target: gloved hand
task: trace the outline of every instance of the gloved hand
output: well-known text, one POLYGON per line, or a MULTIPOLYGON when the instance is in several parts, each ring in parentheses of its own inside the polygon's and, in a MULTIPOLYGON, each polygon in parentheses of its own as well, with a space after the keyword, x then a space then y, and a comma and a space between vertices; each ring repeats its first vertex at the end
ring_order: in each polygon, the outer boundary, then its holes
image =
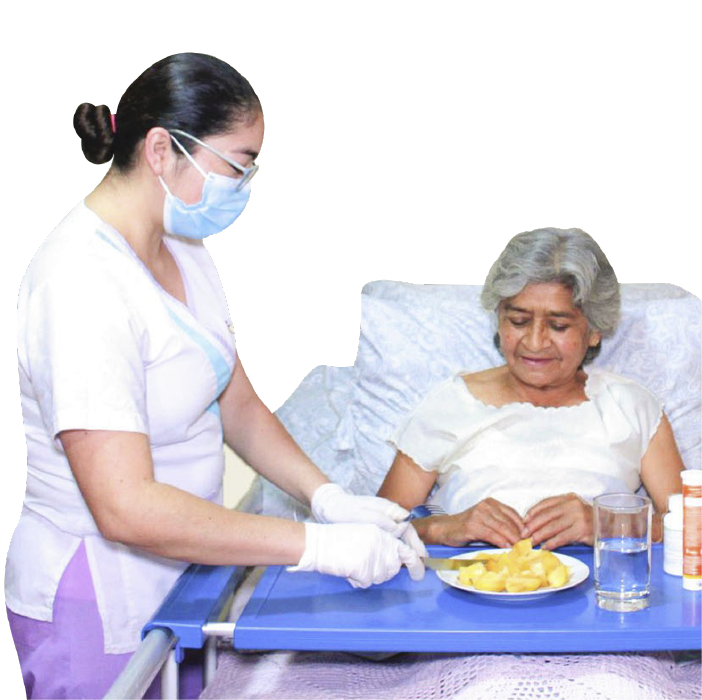
POLYGON ((416 551, 410 546, 372 524, 322 524, 305 522, 305 549, 299 563, 293 567, 288 567, 288 571, 316 571, 346 578, 353 587, 366 588, 373 584, 379 584, 395 576, 403 564, 407 566, 410 577, 414 580, 421 580, 424 575, 424 565, 416 551))
POLYGON ((428 557, 429 555, 427 550, 423 542, 420 538, 415 529, 408 521, 405 524, 405 531, 401 534, 400 538, 404 543, 410 547, 421 557, 428 557))
POLYGON ((311 503, 312 514, 319 523, 369 523, 374 524, 397 537, 403 534, 406 526, 404 522, 409 516, 409 512, 396 503, 384 498, 354 495, 345 492, 343 488, 337 484, 331 483, 326 483, 316 489, 312 496, 311 503))

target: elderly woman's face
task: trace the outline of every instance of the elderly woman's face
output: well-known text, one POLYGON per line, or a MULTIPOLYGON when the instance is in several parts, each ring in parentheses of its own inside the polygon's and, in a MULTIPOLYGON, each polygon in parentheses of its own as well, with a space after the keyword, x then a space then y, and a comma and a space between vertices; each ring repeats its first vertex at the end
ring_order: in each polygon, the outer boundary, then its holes
POLYGON ((535 387, 542 388, 562 386, 574 380, 588 347, 597 345, 600 340, 600 334, 590 330, 587 320, 580 310, 574 306, 571 290, 562 284, 554 283, 529 284, 516 296, 501 303, 499 310, 499 324, 500 346, 510 371, 522 382, 535 387))

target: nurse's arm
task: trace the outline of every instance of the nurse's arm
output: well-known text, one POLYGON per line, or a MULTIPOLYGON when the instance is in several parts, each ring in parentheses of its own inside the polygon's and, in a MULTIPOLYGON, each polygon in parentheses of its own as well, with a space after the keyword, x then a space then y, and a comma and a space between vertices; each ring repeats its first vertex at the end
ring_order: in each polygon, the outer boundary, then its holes
POLYGON ((71 430, 61 432, 59 436, 80 489, 100 532, 106 539, 142 549, 158 555, 189 562, 205 564, 297 564, 304 550, 305 536, 303 524, 288 520, 237 512, 212 503, 175 487, 155 481, 148 438, 145 434, 127 432, 71 430))
POLYGON ((315 490, 329 480, 311 461, 299 447, 284 427, 259 398, 249 380, 240 361, 237 361, 233 376, 219 400, 225 443, 257 472, 295 498, 308 504, 315 490))

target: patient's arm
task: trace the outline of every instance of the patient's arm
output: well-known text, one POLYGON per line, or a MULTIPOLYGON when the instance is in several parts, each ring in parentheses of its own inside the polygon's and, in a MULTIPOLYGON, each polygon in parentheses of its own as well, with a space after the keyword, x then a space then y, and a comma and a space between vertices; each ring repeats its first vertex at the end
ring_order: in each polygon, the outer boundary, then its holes
POLYGON ((413 460, 402 452, 398 451, 392 465, 385 478, 378 492, 378 496, 384 497, 394 501, 409 510, 418 505, 424 503, 436 481, 438 474, 434 471, 427 471, 418 466, 413 460))
POLYGON ((685 467, 678 450, 670 423, 664 413, 658 429, 651 441, 641 463, 641 474, 642 482, 653 502, 654 508, 652 535, 654 541, 662 541, 662 517, 666 513, 668 496, 675 493, 681 493, 682 489, 681 472, 685 467))
MULTIPOLYGON (((514 509, 494 499, 486 499, 459 514, 443 516, 435 516, 414 520, 413 524, 419 535, 425 543, 459 546, 471 541, 485 541, 500 547, 511 546, 520 539, 523 523, 520 517, 514 509)), ((408 509, 425 502, 428 495, 436 480, 436 471, 427 472, 416 464, 410 457, 399 451, 377 495, 393 500, 408 509)))

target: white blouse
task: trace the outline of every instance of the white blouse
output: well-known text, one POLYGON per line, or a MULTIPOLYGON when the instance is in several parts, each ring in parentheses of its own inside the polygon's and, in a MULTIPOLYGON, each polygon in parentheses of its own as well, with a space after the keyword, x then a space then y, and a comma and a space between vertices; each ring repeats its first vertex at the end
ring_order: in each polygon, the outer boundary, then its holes
POLYGON ((589 502, 598 495, 609 492, 635 492, 641 485, 641 460, 662 418, 662 406, 648 390, 632 381, 596 368, 589 368, 585 389, 587 400, 578 405, 566 407, 538 407, 528 403, 511 403, 501 407, 486 405, 471 394, 461 373, 434 388, 405 420, 391 440, 396 448, 411 458, 424 470, 438 472, 437 487, 430 500, 451 513, 460 512, 489 497, 509 505, 522 515, 543 498, 574 492, 589 502))
POLYGON ((187 564, 145 553, 102 538, 81 494, 57 435, 67 429, 131 431, 149 436, 155 478, 208 500, 221 503, 224 461, 222 428, 217 399, 228 383, 237 359, 225 297, 214 264, 202 243, 168 236, 165 241, 181 271, 187 306, 165 292, 120 234, 81 203, 58 225, 34 257, 23 280, 18 300, 18 353, 21 401, 27 441, 27 488, 22 513, 8 552, 5 584, 7 605, 14 613, 50 622, 54 599, 61 576, 80 543, 84 541, 105 635, 106 653, 131 652, 139 643, 140 631, 187 564))

